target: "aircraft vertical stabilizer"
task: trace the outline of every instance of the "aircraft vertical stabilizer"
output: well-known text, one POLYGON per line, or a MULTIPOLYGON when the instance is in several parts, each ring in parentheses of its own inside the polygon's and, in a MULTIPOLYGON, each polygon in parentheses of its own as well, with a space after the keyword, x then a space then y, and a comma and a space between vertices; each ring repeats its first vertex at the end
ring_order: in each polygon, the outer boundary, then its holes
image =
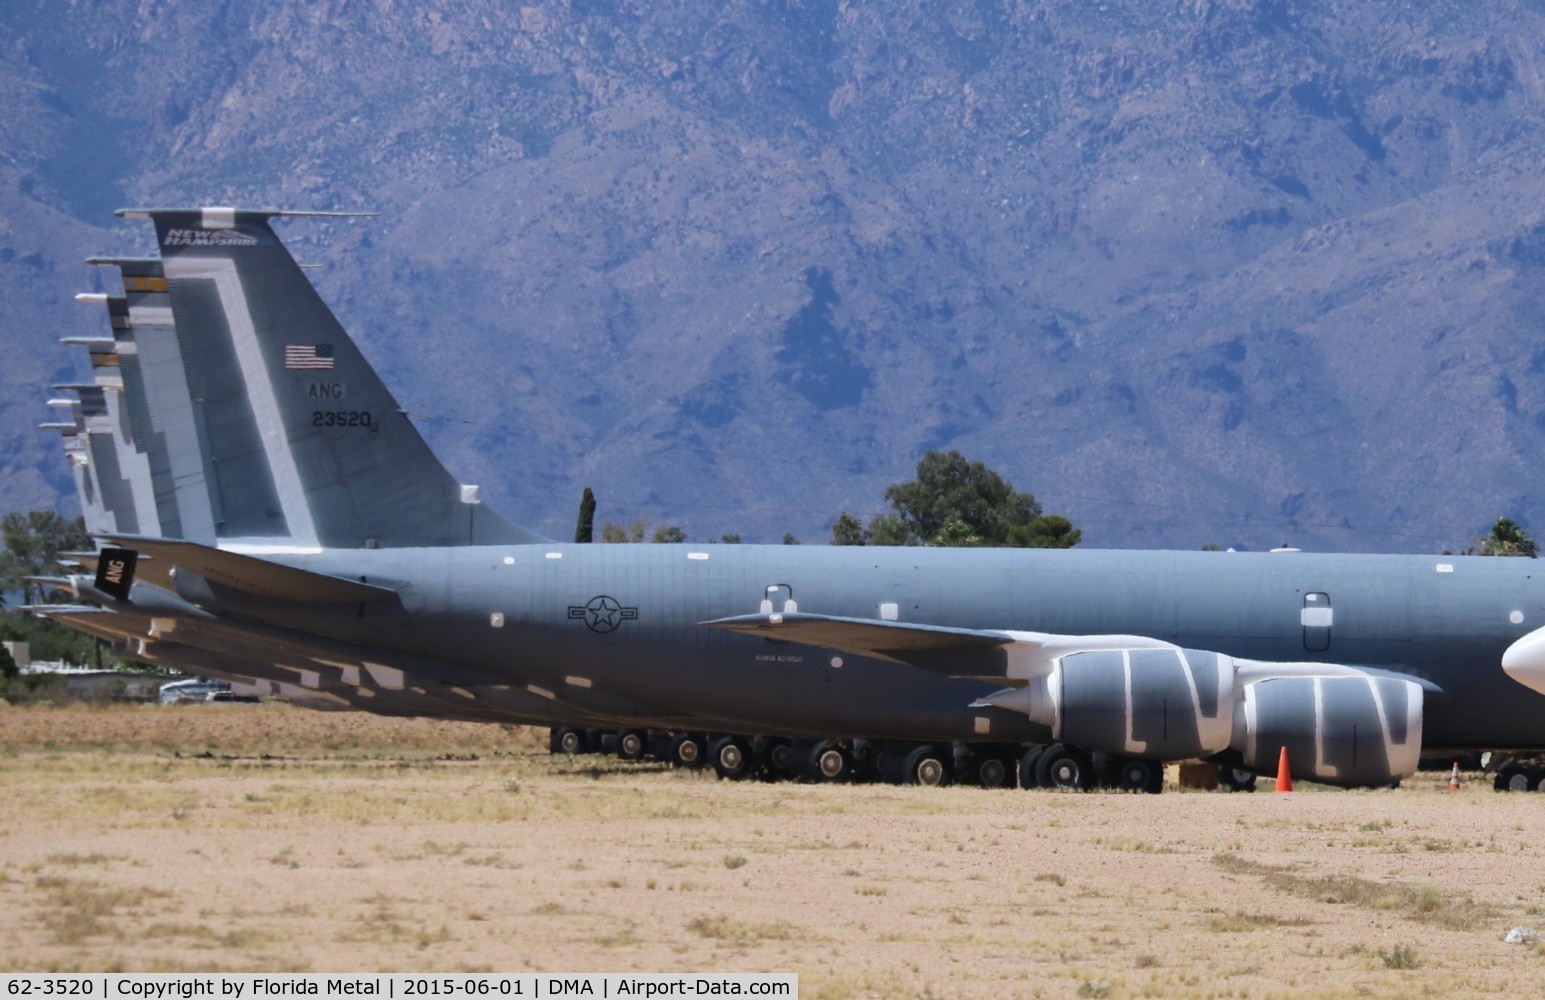
POLYGON ((122 310, 114 310, 115 298, 109 304, 126 409, 135 429, 135 445, 146 457, 160 536, 213 544, 216 540, 213 500, 205 472, 199 422, 190 394, 172 317, 168 288, 160 259, 92 258, 90 262, 118 266, 125 293, 122 310))
POLYGON ((532 542, 542 539, 492 513, 446 471, 270 227, 270 218, 293 213, 210 208, 133 210, 119 215, 155 221, 174 325, 192 403, 219 543, 286 548, 384 548, 532 542))

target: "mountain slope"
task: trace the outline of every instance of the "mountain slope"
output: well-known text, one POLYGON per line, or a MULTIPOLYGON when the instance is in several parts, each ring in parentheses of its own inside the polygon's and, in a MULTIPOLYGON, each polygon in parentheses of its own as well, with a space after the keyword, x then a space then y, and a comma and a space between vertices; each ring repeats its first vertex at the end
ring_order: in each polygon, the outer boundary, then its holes
POLYGON ((328 298, 454 469, 509 515, 556 536, 567 535, 582 486, 598 490, 601 518, 673 520, 695 537, 822 538, 838 510, 876 511, 885 484, 907 477, 923 449, 953 446, 989 463, 1084 528, 1088 545, 1303 544, 1321 549, 1427 551, 1463 543, 1502 512, 1532 524, 1545 489, 1533 459, 1545 445, 1539 279, 1545 258, 1539 175, 1545 20, 1527 3, 1336 6, 1321 2, 1041 4, 571 3, 512 9, 494 3, 233 5, 167 1, 150 11, 15 5, 0 14, 7 161, 0 169, 10 293, 0 304, 9 371, 0 395, 0 484, 7 506, 67 502, 67 474, 50 441, 26 429, 44 417, 39 391, 72 363, 52 337, 101 325, 68 297, 97 277, 74 262, 89 252, 148 247, 149 235, 110 220, 112 201, 381 209, 375 221, 287 223, 284 231, 328 298))

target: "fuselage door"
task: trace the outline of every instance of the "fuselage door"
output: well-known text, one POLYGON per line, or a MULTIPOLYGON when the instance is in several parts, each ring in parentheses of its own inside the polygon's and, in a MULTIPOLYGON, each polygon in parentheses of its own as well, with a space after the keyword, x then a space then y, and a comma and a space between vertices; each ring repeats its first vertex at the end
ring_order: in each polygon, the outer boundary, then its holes
POLYGON ((1306 650, 1314 652, 1325 652, 1330 646, 1334 614, 1329 595, 1322 592, 1309 592, 1304 595, 1301 616, 1303 643, 1306 650))

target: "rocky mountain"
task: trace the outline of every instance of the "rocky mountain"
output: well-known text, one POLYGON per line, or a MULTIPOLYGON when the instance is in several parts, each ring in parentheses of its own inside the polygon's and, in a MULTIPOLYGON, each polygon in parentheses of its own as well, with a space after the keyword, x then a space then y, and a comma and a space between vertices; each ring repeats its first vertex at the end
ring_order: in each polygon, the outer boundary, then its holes
POLYGON ((1500 514, 1545 527, 1545 339, 1541 335, 1545 240, 1545 12, 1525 1, 1344 4, 1313 0, 830 3, 795 0, 504 3, 283 0, 268 4, 16 0, 0 10, 0 254, 8 289, 0 301, 0 506, 71 505, 57 442, 35 432, 47 384, 80 373, 56 336, 104 330, 102 318, 70 297, 105 278, 79 262, 90 253, 149 250, 150 234, 109 214, 124 203, 380 210, 378 219, 281 224, 321 289, 454 471, 514 519, 566 538, 584 485, 600 495, 599 519, 678 522, 692 538, 824 539, 838 511, 877 512, 885 484, 907 478, 924 449, 951 446, 986 462, 1084 529, 1085 545, 1264 548, 1287 540, 1316 550, 1429 551, 1463 545, 1500 514))

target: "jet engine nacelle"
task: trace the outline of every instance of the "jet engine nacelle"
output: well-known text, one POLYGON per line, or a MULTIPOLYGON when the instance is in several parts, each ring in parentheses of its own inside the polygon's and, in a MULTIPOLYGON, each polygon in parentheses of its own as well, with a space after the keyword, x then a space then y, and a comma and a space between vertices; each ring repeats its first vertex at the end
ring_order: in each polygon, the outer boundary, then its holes
MULTIPOLYGON (((1324 674, 1270 677, 1250 683, 1246 674, 1259 672, 1262 664, 1207 651, 1163 647, 1084 650, 1056 658, 1049 672, 1032 680, 1027 688, 990 699, 989 703, 1025 711, 1031 719, 1050 727, 1054 739, 1097 752, 1170 760, 1209 756, 1229 748, 1239 751, 1247 768, 1268 773, 1276 771, 1281 747, 1288 747, 1291 773, 1296 777, 1343 786, 1383 785, 1413 774, 1417 768, 1422 736, 1423 690, 1416 682, 1397 677, 1329 673, 1340 668, 1323 664, 1324 674)), ((1283 670, 1313 668, 1312 664, 1282 664, 1283 670)))
POLYGON ((1049 675, 1032 683, 1030 717, 1050 726, 1055 739, 1090 749, 1116 754, 1171 760, 1210 755, 1229 747, 1234 727, 1234 660, 1219 653, 1173 648, 1117 649, 1078 652, 1058 658, 1049 675))
POLYGON ((1247 768, 1268 773, 1276 772, 1281 747, 1287 746, 1291 776, 1342 786, 1383 786, 1417 772, 1422 736, 1423 690, 1417 683, 1399 678, 1376 676, 1271 678, 1245 687, 1235 705, 1233 745, 1242 755, 1247 768))

